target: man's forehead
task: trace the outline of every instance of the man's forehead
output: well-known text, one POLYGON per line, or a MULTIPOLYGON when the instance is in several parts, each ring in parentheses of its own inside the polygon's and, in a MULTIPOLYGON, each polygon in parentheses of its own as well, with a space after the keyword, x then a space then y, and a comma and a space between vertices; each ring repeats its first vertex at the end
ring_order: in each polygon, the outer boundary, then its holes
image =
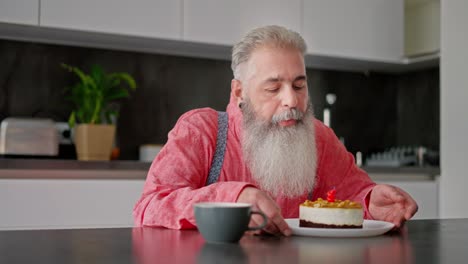
POLYGON ((243 72, 246 73, 246 79, 248 80, 257 79, 257 81, 267 83, 279 82, 288 81, 294 82, 303 80, 307 81, 307 76, 305 72, 305 69, 297 72, 296 74, 286 75, 283 73, 276 72, 275 69, 269 68, 263 68, 255 63, 251 63, 250 65, 244 65, 243 72))

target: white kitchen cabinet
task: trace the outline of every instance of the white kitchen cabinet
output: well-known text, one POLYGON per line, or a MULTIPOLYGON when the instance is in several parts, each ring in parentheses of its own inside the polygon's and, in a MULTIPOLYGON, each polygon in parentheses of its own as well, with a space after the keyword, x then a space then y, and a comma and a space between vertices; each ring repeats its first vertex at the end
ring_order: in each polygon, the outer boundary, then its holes
POLYGON ((78 1, 68 0, 41 0, 40 13, 40 25, 49 27, 108 33, 170 39, 181 39, 181 12, 182 14, 181 0, 138 0, 134 1, 118 0, 101 0, 97 1, 89 0, 82 0, 78 1))
POLYGON ((304 0, 302 12, 302 33, 309 47, 308 54, 357 59, 372 61, 397 62, 401 60, 404 52, 404 0, 304 0))
POLYGON ((0 22, 14 23, 17 24, 38 25, 39 21, 39 0, 0 0, 0 22))
POLYGON ((390 179, 382 180, 374 179, 377 183, 394 185, 402 189, 411 195, 415 200, 418 204, 419 209, 413 219, 434 219, 439 218, 439 185, 438 176, 435 180, 413 181, 411 179, 411 175, 409 175, 407 180, 388 180, 390 179))
POLYGON ((415 56, 428 54, 440 51, 440 0, 406 0, 405 5, 405 56, 415 56))
POLYGON ((300 22, 301 4, 302 0, 292 0, 287 2, 280 0, 241 0, 237 1, 227 0, 184 0, 184 26, 183 40, 217 44, 232 45, 236 42, 248 31, 256 27, 273 24, 281 25, 299 32, 301 21, 300 22))
POLYGON ((80 228, 133 227, 132 209, 143 190, 144 180, 120 180, 76 179, 72 180, 62 179, 1 179, 0 184, 0 230, 11 229, 47 229, 80 228))
MULTIPOLYGON (((0 38, 46 43, 71 45, 173 55, 230 60, 230 47, 248 31, 256 27, 272 24, 281 25, 301 33, 308 44, 307 67, 338 70, 400 72, 438 65, 438 54, 431 54, 414 58, 404 58, 405 29, 404 24, 404 0, 254 0, 139 0, 133 1, 115 0, 83 1, 61 0, 0 0, 0 38), (29 24, 34 26, 28 27, 18 24, 29 24)), ((411 43, 418 45, 418 53, 424 53, 433 50, 438 43, 432 31, 415 31, 419 34, 409 34, 417 40, 411 43)), ((428 15, 436 9, 432 6, 421 13, 428 15)), ((440 0, 405 0, 420 2, 435 2, 440 0)), ((422 25, 417 21, 411 25, 422 25)))
POLYGON ((234 43, 235 39, 241 35, 240 22, 240 1, 218 0, 200 0, 196 1, 188 0, 184 0, 184 27, 183 38, 184 40, 208 43, 213 43, 231 45, 234 43))

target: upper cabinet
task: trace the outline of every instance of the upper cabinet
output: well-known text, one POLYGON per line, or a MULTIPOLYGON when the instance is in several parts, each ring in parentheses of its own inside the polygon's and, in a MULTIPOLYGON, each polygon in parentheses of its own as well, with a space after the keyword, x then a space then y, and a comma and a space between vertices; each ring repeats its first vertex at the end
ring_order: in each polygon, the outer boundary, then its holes
POLYGON ((10 23, 32 25, 38 25, 39 17, 39 0, 0 0, 0 22, 5 22, 10 23))
POLYGON ((404 24, 404 0, 304 0, 302 12, 302 33, 308 45, 308 49, 310 54, 376 61, 391 62, 398 62, 402 59, 404 51, 404 36, 403 32, 404 24))
POLYGON ((286 2, 282 0, 240 0, 236 1, 228 0, 184 0, 184 27, 183 40, 216 44, 232 45, 240 39, 243 34, 256 27, 274 24, 282 25, 299 32, 301 23, 300 18, 302 0, 291 0, 286 2))
MULTIPOLYGON (((82 0, 78 1, 70 0, 41 0, 40 14, 41 12, 40 24, 41 26, 99 32, 148 37, 172 39, 180 39, 182 30, 181 19, 181 15, 182 11, 181 0, 139 0, 135 1, 119 0, 82 0)), ((12 2, 15 0, 8 0, 12 2)))
POLYGON ((275 24, 284 26, 301 33, 308 45, 307 66, 320 68, 365 71, 402 71, 438 64, 438 57, 436 53, 415 58, 406 57, 430 53, 439 50, 440 26, 440 0, 231 0, 138 0, 134 1, 120 0, 0 0, 0 38, 4 38, 81 45, 188 56, 222 59, 230 59, 230 47, 239 40, 247 31, 260 26, 275 24), (37 27, 30 27, 19 24, 35 25, 37 27), (67 30, 78 30, 72 34, 67 30))
POLYGON ((219 0, 199 0, 195 1, 189 0, 184 0, 184 25, 183 40, 228 45, 233 43, 236 38, 240 36, 240 11, 241 1, 219 0))
POLYGON ((406 0, 405 5, 405 55, 410 57, 424 55, 437 52, 440 50, 440 0, 406 0))

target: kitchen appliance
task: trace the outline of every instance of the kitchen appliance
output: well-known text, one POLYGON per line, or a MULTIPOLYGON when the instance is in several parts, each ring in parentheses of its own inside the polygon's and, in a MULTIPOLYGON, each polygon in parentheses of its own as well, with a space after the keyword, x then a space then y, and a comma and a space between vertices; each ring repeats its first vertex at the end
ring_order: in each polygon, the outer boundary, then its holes
POLYGON ((141 145, 139 149, 139 160, 145 162, 152 162, 158 154, 162 148, 163 146, 164 145, 156 144, 144 144, 146 145, 141 145))
POLYGON ((53 157, 58 155, 59 149, 59 135, 57 129, 53 120, 44 118, 20 118, 10 117, 2 120, 0 127, 0 155, 7 156, 13 155, 28 156, 46 156, 53 157))
POLYGON ((400 146, 398 147, 393 147, 381 152, 371 154, 366 161, 366 165, 372 167, 395 167, 412 166, 416 165, 417 158, 415 148, 407 146, 400 146))
POLYGON ((439 153, 435 151, 422 146, 400 146, 398 147, 394 147, 387 149, 383 152, 373 153, 368 157, 366 161, 366 165, 370 167, 393 167, 416 166, 424 166, 428 165, 433 166, 439 166, 439 153))
POLYGON ((331 109, 335 102, 336 102, 337 96, 334 94, 329 93, 327 94, 326 95, 326 106, 323 111, 323 121, 326 126, 331 128, 331 109))

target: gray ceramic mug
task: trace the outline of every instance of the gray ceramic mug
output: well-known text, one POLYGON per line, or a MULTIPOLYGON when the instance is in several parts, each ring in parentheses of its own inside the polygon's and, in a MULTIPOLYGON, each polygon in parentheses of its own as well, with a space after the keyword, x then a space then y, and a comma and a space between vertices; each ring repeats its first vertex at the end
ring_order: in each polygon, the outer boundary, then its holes
POLYGON ((239 241, 245 231, 252 230, 258 230, 264 228, 267 223, 267 218, 263 212, 252 210, 252 205, 245 203, 213 202, 208 202, 204 203, 198 203, 194 205, 194 209, 197 226, 202 235, 207 242, 230 243, 239 241), (248 225, 253 214, 260 214, 263 218, 263 222, 261 225, 254 227, 249 227, 248 225))

